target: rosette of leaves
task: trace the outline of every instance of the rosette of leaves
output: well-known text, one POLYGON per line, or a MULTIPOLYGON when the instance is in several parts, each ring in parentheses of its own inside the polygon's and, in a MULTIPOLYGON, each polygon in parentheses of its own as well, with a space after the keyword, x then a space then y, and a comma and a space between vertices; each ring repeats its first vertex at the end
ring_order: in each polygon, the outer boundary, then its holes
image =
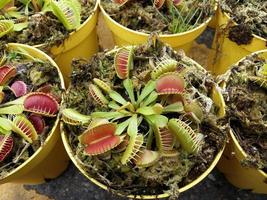
POLYGON ((267 60, 260 54, 254 54, 247 57, 237 64, 233 66, 231 70, 219 77, 220 84, 224 87, 224 96, 226 100, 226 109, 227 113, 226 118, 230 125, 231 129, 241 146, 248 155, 248 159, 242 161, 244 165, 263 170, 267 173, 267 120, 266 116, 267 110, 267 60))
POLYGON ((3 0, 0 4, 0 38, 8 42, 16 42, 33 45, 46 44, 53 45, 62 41, 67 37, 70 32, 76 30, 90 15, 95 4, 94 0, 85 1, 79 0, 3 0))
POLYGON ((54 125, 59 109, 59 105, 61 97, 60 80, 55 67, 49 63, 36 59, 21 49, 22 50, 9 50, 1 52, 0 71, 0 179, 5 177, 10 172, 21 164, 31 156, 43 143, 54 125))
POLYGON ((213 90, 216 86, 211 76, 204 70, 185 56, 176 53, 168 47, 156 42, 156 46, 151 44, 144 46, 119 48, 105 53, 98 54, 88 63, 81 60, 74 61, 74 70, 72 76, 72 83, 64 100, 66 108, 62 110, 62 119, 65 125, 64 130, 68 136, 77 161, 87 172, 92 177, 107 185, 110 189, 123 194, 144 195, 160 194, 166 191, 176 197, 179 188, 198 177, 209 166, 217 152, 222 148, 224 141, 224 135, 216 122, 217 114, 223 115, 222 109, 212 100, 212 95, 219 95, 213 90), (187 177, 189 181, 184 181, 187 177))
POLYGON ((214 12, 215 2, 214 0, 155 0, 151 1, 141 0, 101 0, 101 4, 105 10, 110 16, 112 18, 119 23, 128 28, 138 31, 149 33, 156 31, 165 34, 173 34, 185 32, 193 29, 205 22, 208 18, 212 16, 214 12))

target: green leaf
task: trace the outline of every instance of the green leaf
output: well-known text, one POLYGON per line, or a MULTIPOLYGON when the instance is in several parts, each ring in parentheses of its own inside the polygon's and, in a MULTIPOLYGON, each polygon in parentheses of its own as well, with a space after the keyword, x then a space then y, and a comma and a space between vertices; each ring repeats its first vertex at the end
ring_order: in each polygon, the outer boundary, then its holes
POLYGON ((25 22, 23 23, 19 23, 14 25, 14 31, 18 31, 17 32, 21 31, 26 28, 28 27, 29 23, 30 22, 25 22))
POLYGON ((18 0, 25 6, 32 0, 18 0))
POLYGON ((139 104, 152 92, 155 88, 155 81, 149 81, 143 89, 139 97, 138 96, 137 104, 139 104))
POLYGON ((0 38, 5 35, 11 32, 12 31, 13 31, 14 26, 14 22, 11 20, 0 20, 0 38))
POLYGON ((94 118, 100 118, 111 119, 119 117, 120 118, 128 116, 124 114, 119 112, 93 112, 92 114, 91 112, 91 117, 94 118))
POLYGON ((13 10, 9 10, 11 11, 7 11, 6 14, 8 17, 13 18, 19 19, 23 17, 23 16, 20 12, 13 10))
POLYGON ((120 94, 115 91, 111 91, 109 94, 110 98, 119 103, 123 105, 126 104, 127 104, 127 102, 120 94))
POLYGON ((264 64, 261 68, 259 72, 260 72, 260 74, 264 75, 262 76, 267 76, 267 64, 264 64))
POLYGON ((12 121, 10 121, 10 120, 6 118, 0 117, 0 125, 1 131, 6 131, 4 132, 6 133, 2 132, 5 134, 8 133, 12 130, 12 121))
POLYGON ((120 107, 116 102, 112 101, 110 103, 109 101, 108 107, 115 110, 119 109, 120 107))
POLYGON ((138 131, 138 127, 137 114, 135 114, 130 118, 130 122, 127 130, 127 134, 131 137, 135 137, 137 135, 138 131))
POLYGON ((61 0, 55 1, 57 0, 52 0, 51 3, 52 12, 54 13, 54 14, 64 26, 67 30, 71 30, 76 29, 80 26, 81 18, 81 14, 80 16, 81 10, 81 5, 79 1, 77 0, 61 0))
POLYGON ((143 119, 143 116, 139 116, 138 119, 138 126, 142 123, 143 119))
MULTIPOLYGON (((4 52, 3 52, 0 59, 0 66, 1 66, 6 62, 7 58, 7 54, 4 52)), ((2 91, 2 90, 1 89, 1 91, 2 91)))
POLYGON ((20 135, 27 141, 30 143, 31 143, 39 138, 36 131, 32 123, 23 115, 16 115, 12 122, 12 130, 16 133, 20 135))
POLYGON ((142 105, 143 106, 147 106, 157 100, 158 96, 158 93, 154 91, 153 90, 150 94, 145 100, 142 105))
POLYGON ((0 114, 15 114, 13 115, 17 114, 21 114, 24 110, 24 106, 22 105, 13 105, 9 106, 0 108, 0 114))
POLYGON ((180 113, 185 110, 184 109, 182 102, 177 102, 172 104, 171 104, 165 107, 164 106, 163 113, 167 113, 174 112, 180 113))
POLYGON ((189 154, 194 153, 192 154, 198 153, 201 148, 203 139, 204 137, 202 134, 194 132, 194 131, 190 126, 189 124, 178 119, 170 119, 168 123, 168 128, 173 135, 175 135, 175 136, 181 145, 183 149, 189 153, 189 154))
POLYGON ((62 119, 65 123, 73 125, 79 125, 89 123, 91 120, 91 116, 85 115, 84 115, 80 113, 74 109, 67 108, 62 111, 62 119))
POLYGON ((31 0, 20 0, 21 3, 24 4, 24 13, 27 17, 29 14, 29 8, 31 5, 30 4, 31 0))
POLYGON ((131 118, 130 118, 125 121, 117 125, 117 128, 115 132, 115 135, 121 135, 127 127, 129 124, 131 120, 131 118))
POLYGON ((132 80, 128 79, 125 79, 123 82, 123 84, 128 94, 132 104, 135 104, 134 90, 132 80))
POLYGON ((44 0, 44 3, 41 10, 42 13, 50 12, 54 12, 52 10, 52 8, 50 4, 50 0, 44 0))
POLYGON ((158 104, 156 104, 152 106, 140 107, 142 108, 137 109, 137 111, 136 112, 143 115, 158 115, 162 113, 163 109, 162 105, 157 103, 158 104))
POLYGON ((12 105, 23 105, 24 101, 26 98, 26 96, 22 96, 22 97, 16 99, 12 101, 7 102, 3 104, 1 104, 1 107, 12 105))
POLYGON ((161 128, 162 128, 166 126, 168 122, 168 118, 162 115, 148 115, 150 116, 145 116, 145 118, 148 122, 149 124, 156 125, 161 128))
POLYGON ((23 56, 28 59, 35 61, 37 61, 43 63, 43 62, 42 60, 35 57, 31 55, 28 51, 23 48, 19 47, 15 47, 17 48, 12 49, 12 52, 23 56))
POLYGON ((120 111, 120 113, 123 115, 119 115, 111 120, 114 122, 122 118, 127 117, 129 117, 133 114, 130 114, 130 113, 126 111, 128 113, 125 113, 120 111))
POLYGON ((135 112, 135 109, 133 105, 129 102, 127 102, 127 103, 118 108, 117 111, 122 112, 120 111, 126 112, 124 111, 129 112, 124 109, 127 109, 131 112, 135 112))
POLYGON ((6 6, 11 0, 1 0, 0 3, 0 10, 6 6))
POLYGON ((0 128, 0 135, 8 135, 12 133, 12 131, 8 131, 6 130, 1 127, 0 128))

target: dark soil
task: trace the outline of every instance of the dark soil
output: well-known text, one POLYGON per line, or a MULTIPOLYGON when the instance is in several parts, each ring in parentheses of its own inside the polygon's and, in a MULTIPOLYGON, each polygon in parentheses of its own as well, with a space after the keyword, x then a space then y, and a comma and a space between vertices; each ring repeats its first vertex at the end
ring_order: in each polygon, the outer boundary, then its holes
POLYGON ((213 0, 205 0, 197 1, 191 0, 187 1, 183 1, 182 5, 175 7, 169 8, 165 0, 165 5, 159 9, 153 6, 153 1, 141 0, 130 0, 125 4, 123 6, 119 6, 110 0, 101 0, 101 4, 105 10, 110 16, 113 19, 124 26, 130 29, 146 33, 157 32, 165 34, 171 34, 184 32, 192 29, 198 26, 204 22, 210 17, 214 14, 214 6, 215 4, 213 0))
MULTIPOLYGON (((236 32, 243 33, 248 32, 248 37, 245 38, 249 38, 251 34, 249 33, 251 32, 265 39, 267 39, 267 1, 265 0, 242 0, 238 1, 234 0, 223 0, 220 2, 222 10, 229 14, 234 21, 241 26, 237 26, 236 29, 240 27, 240 31, 234 31, 236 32), (249 31, 245 31, 245 32, 242 30, 251 30, 249 31)), ((242 44, 247 44, 240 42, 243 40, 237 40, 242 44)), ((246 43, 247 39, 243 39, 245 40, 246 43)), ((235 36, 238 37, 238 35, 235 36)))
POLYGON ((235 25, 237 26, 230 27, 229 31, 229 35, 228 36, 231 41, 235 42, 239 45, 243 45, 242 44, 246 45, 251 43, 253 38, 252 32, 250 28, 249 27, 244 25, 245 24, 241 24, 239 25, 235 25))

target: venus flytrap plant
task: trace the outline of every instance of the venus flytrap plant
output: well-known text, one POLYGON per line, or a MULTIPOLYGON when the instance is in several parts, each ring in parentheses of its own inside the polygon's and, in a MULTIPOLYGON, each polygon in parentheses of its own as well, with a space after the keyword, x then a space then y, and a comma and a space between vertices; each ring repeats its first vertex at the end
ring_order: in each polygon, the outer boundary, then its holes
POLYGON ((5 35, 12 31, 13 31, 14 27, 14 22, 11 20, 0 20, 0 38, 5 35))
POLYGON ((201 144, 203 141, 203 135, 201 134, 195 133, 195 131, 186 123, 178 119, 170 119, 168 123, 168 127, 170 131, 170 132, 174 133, 177 138, 180 142, 184 149, 189 153, 196 153, 200 150, 201 146, 201 144))
MULTIPOLYGON (((195 64, 191 64, 182 58, 174 59, 170 49, 166 47, 157 46, 157 48, 149 46, 122 47, 103 54, 91 61, 87 72, 96 76, 84 82, 75 81, 66 96, 66 108, 61 111, 64 130, 66 133, 70 132, 68 140, 74 148, 75 156, 83 166, 94 167, 101 176, 98 180, 110 181, 110 186, 119 184, 127 187, 136 184, 142 188, 138 193, 131 189, 130 194, 141 195, 145 189, 149 195, 151 191, 143 184, 152 182, 158 185, 156 190, 161 188, 163 183, 169 189, 168 183, 174 175, 180 178, 174 184, 185 178, 198 158, 211 151, 206 151, 209 144, 210 132, 220 138, 218 129, 211 130, 209 126, 214 127, 210 123, 216 121, 217 105, 211 100, 211 108, 209 103, 213 81, 207 74, 205 70, 198 69, 195 64), (79 87, 85 88, 80 92, 88 99, 80 99, 79 102, 86 102, 82 107, 76 101, 79 87), (101 59, 102 69, 97 68, 101 59), (127 180, 116 179, 125 176, 127 180), (181 171, 186 172, 185 175, 180 175, 181 171), (205 108, 209 107, 208 113, 205 108), (79 142, 77 145, 77 137, 79 142)), ((73 76, 83 77, 81 72, 74 71, 73 76)), ((120 192, 126 190, 120 188, 120 192)))
POLYGON ((80 125, 87 124, 91 121, 91 117, 89 116, 83 115, 81 114, 77 111, 73 109, 64 109, 62 112, 62 120, 67 123, 73 125, 80 125))
POLYGON ((168 57, 162 57, 150 74, 154 80, 148 81, 142 89, 136 88, 130 78, 133 67, 134 51, 132 47, 118 49, 114 57, 114 67, 117 77, 122 80, 123 91, 117 92, 113 90, 112 86, 95 77, 89 85, 89 94, 96 106, 103 106, 109 111, 97 111, 93 112, 89 115, 84 115, 71 108, 64 109, 62 112, 62 119, 66 124, 73 125, 80 125, 85 124, 92 120, 86 131, 79 136, 79 141, 84 147, 84 153, 89 156, 101 154, 113 149, 120 144, 127 135, 130 141, 122 155, 121 164, 133 163, 132 160, 138 165, 147 167, 164 154, 168 156, 177 155, 174 150, 174 146, 177 141, 181 144, 184 150, 190 154, 196 154, 201 148, 203 137, 191 129, 189 124, 177 118, 169 121, 167 116, 172 113, 179 115, 187 112, 191 112, 195 116, 194 123, 201 123, 203 116, 203 111, 195 99, 192 103, 184 105, 181 101, 170 103, 160 100, 172 95, 183 95, 186 91, 186 83, 184 79, 176 70, 178 62, 168 57), (140 134, 141 126, 146 126, 149 130, 148 135, 140 134), (156 141, 156 151, 151 151, 151 145, 154 137, 156 141), (152 161, 144 157, 152 155, 152 161), (91 125, 100 120, 102 123, 96 125, 91 125), (145 146, 145 142, 149 143, 148 150, 145 146))
POLYGON ((0 38, 3 37, 9 42, 19 42, 24 43, 31 42, 35 45, 56 41, 59 39, 54 37, 66 37, 67 33, 72 31, 77 30, 84 21, 84 15, 90 14, 84 11, 90 7, 94 5, 94 0, 83 1, 81 0, 15 0, 9 1, 3 0, 4 2, 1 1, 0 8, 0 38), (46 26, 51 31, 43 30, 46 26))
POLYGON ((173 59, 172 60, 169 56, 165 55, 156 62, 156 66, 151 73, 151 78, 156 79, 161 75, 167 72, 175 71, 175 70, 177 66, 177 61, 173 59))
POLYGON ((81 7, 80 3, 76 0, 61 0, 57 1, 55 0, 51 0, 51 2, 50 3, 53 14, 63 23, 64 27, 68 30, 72 30, 77 29, 80 25, 81 21, 81 17, 80 15, 81 11, 81 7))
MULTIPOLYGON (((38 143, 40 139, 48 129, 46 118, 55 118, 60 107, 58 103, 50 92, 37 92, 33 91, 33 85, 29 84, 32 81, 29 81, 28 77, 23 77, 17 69, 17 65, 20 65, 24 66, 23 62, 26 62, 25 66, 31 62, 34 62, 35 66, 39 64, 38 59, 34 59, 24 51, 20 52, 20 50, 11 50, 8 54, 4 53, 5 57, 0 66, 0 89, 2 98, 0 104, 0 166, 6 161, 6 157, 11 156, 11 151, 13 156, 14 152, 19 150, 21 144, 17 144, 20 139, 24 145, 25 144, 21 153, 17 153, 17 155, 22 155, 25 150, 34 143, 38 143)), ((18 157, 14 158, 12 162, 18 162, 20 158, 18 157)), ((40 62, 41 64, 45 64, 44 62, 40 62)))
POLYGON ((13 138, 9 135, 0 135, 0 162, 1 162, 5 159, 12 149, 13 147, 13 142, 14 144, 13 138))

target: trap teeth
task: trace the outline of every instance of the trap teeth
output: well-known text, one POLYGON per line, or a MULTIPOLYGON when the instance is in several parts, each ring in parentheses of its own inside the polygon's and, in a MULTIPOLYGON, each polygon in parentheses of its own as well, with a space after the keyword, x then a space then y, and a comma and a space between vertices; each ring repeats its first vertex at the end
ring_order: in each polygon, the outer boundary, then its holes
POLYGON ((103 123, 88 129, 80 136, 79 135, 79 140, 81 144, 85 145, 84 153, 87 155, 97 155, 102 154, 114 148, 120 144, 123 140, 124 136, 119 136, 115 135, 116 128, 116 124, 107 122, 108 123, 103 123))
POLYGON ((177 139, 181 145, 184 150, 189 153, 195 154, 196 153, 200 150, 202 141, 203 141, 203 135, 198 133, 195 133, 193 129, 186 123, 178 119, 170 119, 168 123, 168 127, 172 134, 176 136, 177 139))
POLYGON ((101 91, 96 85, 92 84, 90 84, 89 87, 89 93, 90 95, 94 100, 97 104, 104 106, 108 104, 109 103, 108 101, 101 91))
POLYGON ((55 117, 59 109, 59 105, 57 101, 50 95, 45 93, 39 92, 31 92, 33 93, 29 93, 24 101, 24 107, 26 111, 41 115, 43 115, 49 117, 55 117))
POLYGON ((130 69, 132 67, 133 63, 133 48, 131 47, 129 48, 123 48, 119 49, 114 58, 114 65, 117 76, 121 79, 125 79, 128 78, 130 69))
POLYGON ((185 83, 184 79, 179 76, 180 75, 174 74, 166 74, 159 77, 159 78, 156 82, 156 89, 157 93, 161 95, 168 94, 180 94, 184 92, 185 87, 185 83))
POLYGON ((11 151, 13 147, 13 144, 14 142, 12 137, 8 135, 0 135, 0 163, 6 158, 11 151))
POLYGON ((5 66, 1 66, 0 69, 0 85, 2 86, 6 84, 10 79, 16 75, 16 68, 12 66, 8 65, 3 65, 5 66))
POLYGON ((31 143, 35 140, 37 140, 38 136, 36 131, 33 125, 25 116, 21 115, 18 115, 13 119, 12 124, 12 130, 23 137, 24 139, 30 143, 31 143))
POLYGON ((14 27, 14 22, 11 20, 0 20, 0 38, 12 31, 14 27))

